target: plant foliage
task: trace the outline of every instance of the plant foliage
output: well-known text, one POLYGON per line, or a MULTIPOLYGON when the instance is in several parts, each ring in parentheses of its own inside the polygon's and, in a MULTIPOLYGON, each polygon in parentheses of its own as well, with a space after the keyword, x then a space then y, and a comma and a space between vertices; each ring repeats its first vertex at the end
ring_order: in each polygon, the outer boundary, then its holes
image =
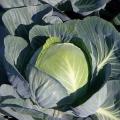
POLYGON ((0 5, 3 10, 0 15, 2 20, 0 24, 0 36, 1 34, 0 43, 0 120, 6 120, 2 115, 11 116, 19 120, 120 120, 120 34, 115 27, 120 25, 119 14, 109 22, 98 16, 96 16, 99 11, 106 6, 109 0, 67 0, 34 0, 25 0, 1 0, 0 5), (68 10, 78 13, 78 18, 82 15, 89 15, 83 19, 71 19, 65 14, 68 10))

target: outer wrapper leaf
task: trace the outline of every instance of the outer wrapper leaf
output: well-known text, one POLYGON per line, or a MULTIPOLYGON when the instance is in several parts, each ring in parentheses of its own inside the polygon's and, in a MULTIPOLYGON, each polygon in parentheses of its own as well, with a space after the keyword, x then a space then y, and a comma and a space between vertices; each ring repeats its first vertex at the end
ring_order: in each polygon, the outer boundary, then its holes
POLYGON ((31 27, 35 24, 39 24, 43 25, 50 24, 58 23, 68 20, 69 18, 59 12, 57 11, 59 10, 53 9, 53 7, 47 4, 39 4, 41 5, 31 6, 30 6, 18 8, 11 9, 6 12, 3 16, 2 19, 6 27, 10 33, 10 34, 20 36, 26 39, 28 39, 28 34, 31 27), (51 20, 52 18, 52 22, 51 20))
POLYGON ((97 17, 89 17, 78 23, 76 27, 77 28, 76 30, 79 36, 84 43, 87 47, 89 51, 90 55, 95 57, 95 60, 97 64, 97 71, 98 71, 103 68, 104 65, 108 63, 111 64, 111 75, 109 79, 117 79, 115 78, 119 75, 120 69, 119 57, 120 45, 120 35, 114 27, 108 22, 101 19, 97 17))
POLYGON ((29 82, 31 90, 33 97, 34 101, 35 99, 37 103, 42 107, 48 108, 55 107, 57 106, 57 102, 58 102, 65 97, 68 96, 66 89, 56 80, 50 76, 43 72, 38 70, 37 68, 31 67, 30 73, 28 74, 29 78, 29 82))
POLYGON ((70 0, 74 11, 81 14, 86 15, 87 15, 95 11, 97 11, 104 8, 106 5, 110 0, 85 0, 87 1, 81 0, 70 0))
POLYGON ((41 44, 44 41, 48 38, 51 37, 57 37, 61 39, 63 43, 64 42, 69 42, 72 38, 74 35, 73 30, 74 32, 75 24, 77 24, 77 20, 72 20, 74 21, 68 21, 64 23, 61 23, 53 25, 48 25, 44 26, 36 25, 31 29, 29 33, 29 37, 31 44, 32 47, 35 48, 40 48, 41 44))
POLYGON ((96 114, 99 120, 103 119, 104 120, 119 120, 120 118, 120 80, 115 80, 113 81, 108 81, 107 83, 107 87, 108 91, 107 98, 103 105, 98 109, 96 114))
POLYGON ((0 2, 0 6, 2 6, 4 8, 12 8, 17 7, 28 6, 40 4, 39 0, 1 0, 0 2))
POLYGON ((34 120, 31 116, 21 114, 16 112, 9 107, 13 107, 11 106, 15 107, 16 105, 16 108, 18 104, 19 105, 23 104, 23 100, 20 99, 20 97, 12 86, 4 84, 0 86, 0 108, 4 114, 9 116, 13 116, 19 120, 27 120, 25 119, 34 120))
MULTIPOLYGON (((5 61, 4 63, 7 74, 9 78, 8 78, 10 83, 12 84, 15 89, 16 87, 17 93, 18 91, 20 95, 25 97, 29 97, 30 96, 30 92, 28 83, 24 78, 19 72, 16 67, 18 60, 18 58, 20 54, 27 46, 27 42, 23 39, 19 37, 9 36, 7 36, 4 41, 5 47, 5 61)), ((24 61, 24 58, 23 59, 24 61)), ((22 65, 22 62, 21 63, 22 65)))
POLYGON ((36 23, 42 22, 45 23, 42 21, 42 17, 46 14, 52 10, 52 8, 48 5, 39 5, 37 6, 31 6, 19 8, 16 8, 8 10, 3 16, 2 19, 5 25, 10 33, 10 34, 15 35, 17 31, 18 36, 19 34, 23 37, 28 34, 28 30, 30 26, 27 26, 35 22, 36 23), (39 22, 38 20, 39 18, 39 22))
POLYGON ((13 116, 19 120, 28 120, 26 119, 33 120, 44 120, 42 119, 47 120, 73 120, 73 116, 72 116, 68 113, 62 113, 62 112, 51 109, 45 109, 33 104, 30 99, 21 99, 18 95, 10 85, 2 85, 0 88, 0 109, 5 114, 9 116, 13 116), (9 91, 9 94, 6 90, 7 87, 9 91), (4 91, 4 95, 3 95, 2 91, 4 91))
MULTIPOLYGON (((90 87, 88 93, 87 92, 88 97, 90 94, 90 98, 89 96, 86 101, 78 106, 73 108, 72 109, 75 114, 80 117, 87 117, 91 115, 95 114, 99 107, 104 103, 107 98, 107 94, 109 94, 109 90, 108 92, 106 81, 107 81, 110 74, 110 72, 108 72, 110 69, 111 68, 107 65, 106 64, 102 70, 101 70, 96 78, 94 78, 96 82, 96 84, 92 84, 94 85, 90 87)), ((79 99, 77 99, 77 101, 82 101, 79 99)))

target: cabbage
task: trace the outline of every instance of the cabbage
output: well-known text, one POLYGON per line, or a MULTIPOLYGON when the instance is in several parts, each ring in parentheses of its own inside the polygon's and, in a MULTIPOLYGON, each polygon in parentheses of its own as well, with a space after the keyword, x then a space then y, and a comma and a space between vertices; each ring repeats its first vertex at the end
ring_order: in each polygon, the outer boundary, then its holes
MULTIPOLYGON (((0 57, 0 71, 4 66, 4 71, 2 71, 6 76, 2 78, 0 73, 0 112, 8 116, 12 116, 20 120, 78 120, 91 119, 120 120, 120 57, 120 33, 116 30, 112 24, 98 17, 93 16, 84 18, 83 20, 71 20, 55 8, 42 2, 38 5, 29 4, 30 0, 26 5, 25 1, 14 4, 9 0, 10 4, 9 5, 5 2, 0 3, 3 7, 8 8, 15 7, 5 12, 2 17, 3 22, 9 33, 4 39, 4 46, 0 45, 4 51, 0 57)), ((71 1, 75 11, 76 6, 75 1, 71 1)), ((102 8, 100 7, 107 2, 103 1, 100 6, 94 9, 102 8)), ((57 0, 54 4, 57 5, 57 0)), ((76 7, 81 7, 80 4, 76 7)), ((0 116, 0 118, 4 118, 0 116)))

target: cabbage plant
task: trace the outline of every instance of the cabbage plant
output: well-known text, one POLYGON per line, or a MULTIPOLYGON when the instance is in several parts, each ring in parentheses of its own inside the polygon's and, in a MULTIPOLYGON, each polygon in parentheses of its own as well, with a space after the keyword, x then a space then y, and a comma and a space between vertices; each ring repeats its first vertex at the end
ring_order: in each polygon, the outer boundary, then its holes
MULTIPOLYGON (((103 120, 101 119, 110 120, 120 120, 120 79, 119 77, 120 73, 120 58, 119 54, 120 46, 120 35, 113 26, 112 24, 100 18, 96 17, 88 17, 83 20, 69 20, 69 21, 46 25, 39 23, 39 25, 33 25, 29 32, 29 40, 20 33, 25 29, 22 26, 20 30, 16 35, 16 28, 18 27, 18 23, 26 24, 28 19, 25 18, 21 19, 16 19, 12 16, 12 12, 17 13, 19 8, 9 10, 3 16, 3 21, 6 27, 10 33, 4 40, 4 65, 10 84, 2 84, 0 88, 0 110, 4 111, 5 113, 15 117, 19 120, 72 120, 95 119, 103 120), (12 20, 14 24, 10 24, 12 20)), ((21 16, 23 12, 15 15, 21 16)), ((27 24, 31 24, 31 22, 27 24)))

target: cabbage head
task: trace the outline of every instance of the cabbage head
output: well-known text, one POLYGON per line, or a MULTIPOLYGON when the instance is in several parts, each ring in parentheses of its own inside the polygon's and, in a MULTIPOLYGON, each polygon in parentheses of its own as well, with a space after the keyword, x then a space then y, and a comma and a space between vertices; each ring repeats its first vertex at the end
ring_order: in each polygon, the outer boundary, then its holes
POLYGON ((101 119, 110 120, 119 120, 120 118, 119 101, 120 103, 120 68, 120 35, 113 26, 108 22, 100 18, 96 17, 88 17, 83 20, 69 20, 63 23, 62 19, 54 19, 60 21, 52 25, 50 24, 46 25, 40 23, 36 25, 32 24, 32 29, 30 26, 27 28, 30 28, 28 37, 23 36, 25 30, 23 26, 21 27, 20 31, 15 31, 16 27, 20 27, 16 23, 20 23, 21 21, 26 24, 28 19, 24 18, 24 20, 19 19, 13 24, 9 24, 9 22, 12 18, 9 12, 13 12, 11 10, 3 15, 3 21, 6 27, 10 33, 4 40, 4 65, 8 78, 9 84, 5 84, 1 85, 0 90, 0 109, 14 117, 20 120, 72 120, 95 119, 103 120, 101 119))

